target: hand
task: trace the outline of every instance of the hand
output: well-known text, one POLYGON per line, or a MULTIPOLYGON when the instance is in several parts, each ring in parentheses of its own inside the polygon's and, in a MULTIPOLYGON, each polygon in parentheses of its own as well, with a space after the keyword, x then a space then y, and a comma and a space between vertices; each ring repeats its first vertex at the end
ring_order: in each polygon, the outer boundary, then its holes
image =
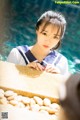
POLYGON ((27 64, 28 67, 33 68, 37 70, 43 71, 44 69, 44 68, 40 63, 34 62, 30 62, 32 63, 27 64))
POLYGON ((45 69, 46 73, 47 72, 53 73, 60 74, 60 70, 56 67, 51 65, 47 65, 45 69))

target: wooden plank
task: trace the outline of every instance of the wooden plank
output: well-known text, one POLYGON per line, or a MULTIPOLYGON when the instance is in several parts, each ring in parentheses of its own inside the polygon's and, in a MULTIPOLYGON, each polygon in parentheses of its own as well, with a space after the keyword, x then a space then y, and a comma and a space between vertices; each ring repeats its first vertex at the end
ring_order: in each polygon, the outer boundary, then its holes
POLYGON ((45 71, 43 72, 39 71, 29 68, 26 66, 14 65, 16 64, 6 62, 0 61, 0 88, 9 89, 11 89, 22 95, 29 95, 33 96, 34 94, 39 96, 42 97, 40 96, 44 97, 48 97, 52 99, 51 100, 55 101, 58 100, 59 96, 58 98, 58 88, 61 83, 62 83, 63 79, 63 77, 61 75, 57 74, 46 73, 45 71))

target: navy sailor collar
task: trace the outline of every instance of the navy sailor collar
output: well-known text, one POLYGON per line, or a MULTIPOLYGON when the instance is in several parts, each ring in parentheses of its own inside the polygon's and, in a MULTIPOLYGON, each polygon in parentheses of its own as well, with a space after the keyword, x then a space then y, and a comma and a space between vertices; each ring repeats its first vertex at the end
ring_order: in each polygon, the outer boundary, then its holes
MULTIPOLYGON (((42 60, 41 65, 42 63, 42 66, 44 61, 48 63, 48 64, 52 64, 54 60, 54 59, 56 56, 56 52, 54 51, 52 51, 42 60)), ((37 60, 35 56, 31 53, 30 49, 28 49, 28 50, 25 54, 29 61, 30 62, 36 61, 37 60)))

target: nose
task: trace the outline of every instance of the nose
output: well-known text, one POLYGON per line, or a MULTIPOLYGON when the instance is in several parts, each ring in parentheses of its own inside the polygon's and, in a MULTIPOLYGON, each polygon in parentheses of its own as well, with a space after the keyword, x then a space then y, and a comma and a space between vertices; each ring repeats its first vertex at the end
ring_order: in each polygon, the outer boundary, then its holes
POLYGON ((52 40, 52 36, 50 36, 46 38, 46 41, 50 43, 52 40))

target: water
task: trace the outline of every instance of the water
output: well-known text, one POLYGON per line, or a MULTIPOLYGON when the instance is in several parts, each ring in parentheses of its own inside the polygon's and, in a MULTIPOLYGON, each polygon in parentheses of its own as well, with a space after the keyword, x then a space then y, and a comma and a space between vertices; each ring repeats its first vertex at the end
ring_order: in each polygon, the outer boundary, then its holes
POLYGON ((80 49, 79 51, 80 41, 80 7, 79 5, 74 7, 75 6, 67 5, 59 5, 54 3, 54 1, 48 0, 36 0, 32 1, 28 0, 15 0, 17 1, 11 0, 7 0, 8 2, 8 8, 10 9, 6 9, 5 14, 5 21, 7 21, 5 27, 6 28, 3 37, 0 37, 0 60, 6 61, 4 60, 6 60, 9 53, 12 48, 17 46, 20 45, 26 45, 24 44, 30 45, 34 44, 36 39, 35 30, 35 28, 36 22, 40 15, 45 11, 50 10, 54 10, 62 12, 66 18, 67 22, 67 28, 64 39, 62 41, 62 45, 59 51, 68 59, 69 67, 70 72, 74 73, 80 71, 80 49), (7 28, 6 26, 7 24, 7 28))

